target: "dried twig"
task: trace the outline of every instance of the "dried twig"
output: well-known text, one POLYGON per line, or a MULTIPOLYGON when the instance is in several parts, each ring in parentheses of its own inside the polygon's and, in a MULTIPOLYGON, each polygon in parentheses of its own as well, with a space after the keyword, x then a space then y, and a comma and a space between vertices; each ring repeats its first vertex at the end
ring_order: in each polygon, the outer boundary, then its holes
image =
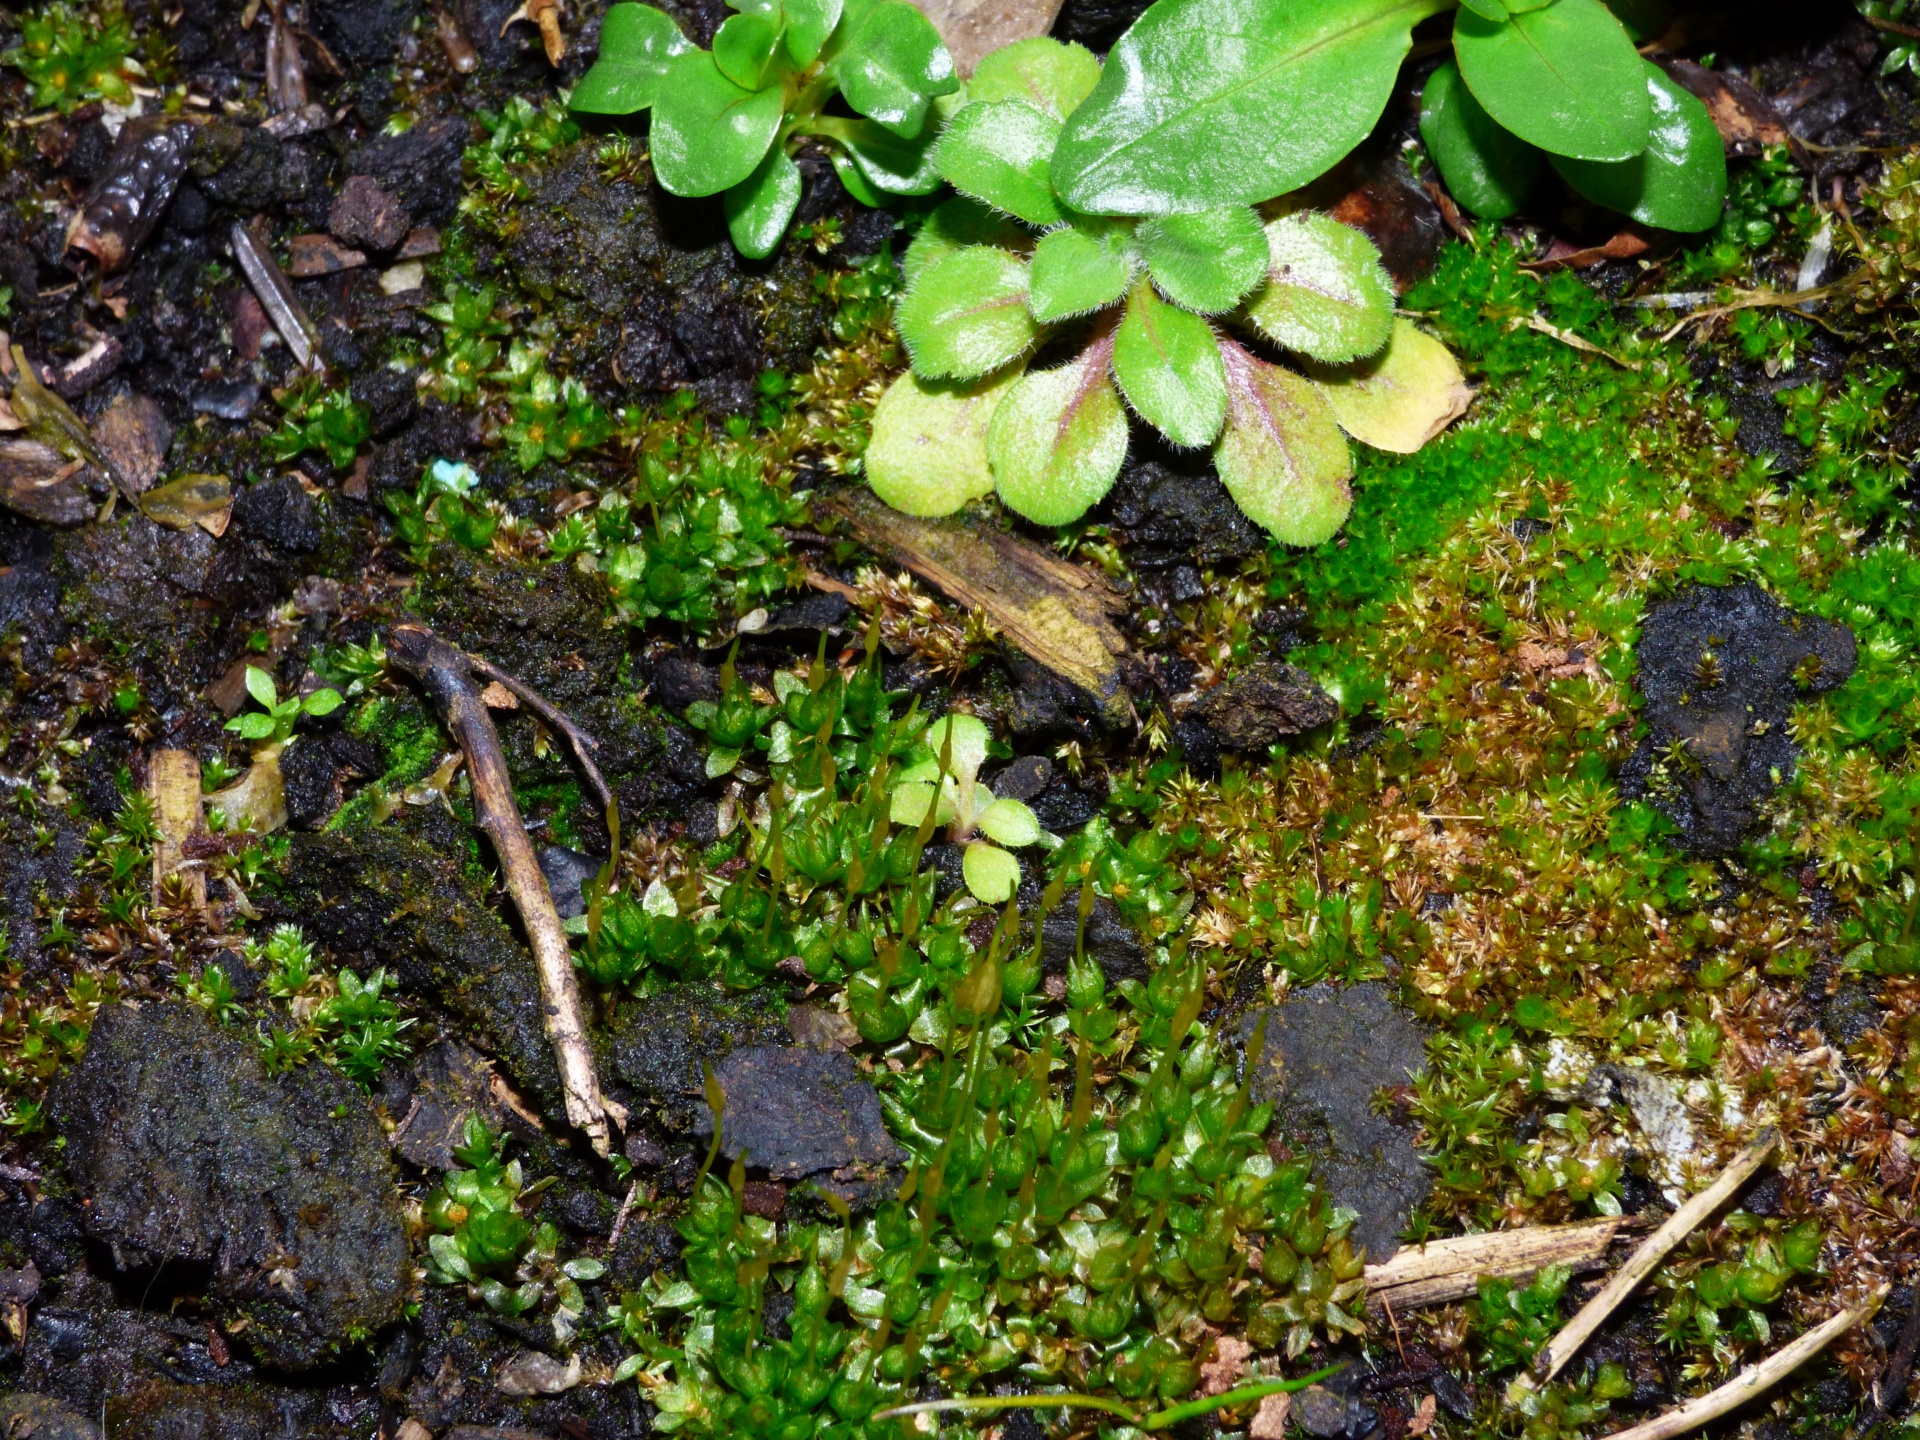
POLYGON ((535 24, 541 33, 545 53, 550 65, 557 67, 565 56, 566 44, 560 21, 558 0, 524 0, 519 8, 508 17, 501 27, 502 36, 514 22, 524 20, 535 24))
POLYGON ((1576 1274, 1605 1268, 1608 1252, 1620 1230, 1628 1223, 1624 1218, 1610 1218, 1576 1224, 1532 1227, 1447 1238, 1402 1248, 1389 1261, 1365 1267, 1369 1304, 1386 1308, 1389 1304, 1404 1310, 1458 1299, 1475 1293, 1480 1277, 1518 1278, 1554 1264, 1566 1265, 1576 1274))
MULTIPOLYGON (((431 696, 467 762, 479 824, 493 842, 509 892, 522 919, 535 956, 545 1003, 545 1027, 557 1057, 568 1121, 586 1133, 598 1154, 610 1153, 608 1118, 625 1128, 625 1109, 602 1097, 590 1049, 569 945, 555 905, 526 833, 496 729, 481 698, 475 660, 418 624, 399 624, 389 632, 388 649, 392 662, 417 680, 431 696)), ((506 684, 501 672, 487 665, 486 673, 506 684)), ((525 699, 531 695, 514 681, 511 687, 525 699)), ((597 769, 591 769, 591 778, 604 791, 597 769)), ((561 727, 571 738, 579 733, 568 724, 561 727)))
POLYGON ((235 220, 230 231, 232 249, 236 260, 282 339, 302 367, 314 371, 324 370, 318 331, 292 291, 291 284, 281 267, 240 221, 235 220))
POLYGON ((1654 1419, 1611 1435, 1607 1440, 1672 1440, 1764 1394, 1837 1337, 1871 1315, 1887 1293, 1884 1285, 1863 1302, 1835 1316, 1708 1394, 1695 1398, 1654 1419))
POLYGON ((1710 1187, 1690 1199, 1638 1247, 1623 1266, 1540 1353, 1535 1363, 1543 1383, 1552 1379, 1608 1317, 1681 1239, 1692 1231, 1758 1169, 1779 1141, 1778 1132, 1768 1127, 1731 1162, 1710 1187))
POLYGON ((167 881, 178 873, 196 910, 206 904, 206 875, 201 867, 188 861, 184 850, 189 839, 206 832, 202 803, 200 762, 190 750, 164 749, 153 754, 149 760, 147 790, 153 804, 156 835, 152 869, 152 898, 157 905, 163 901, 167 881))

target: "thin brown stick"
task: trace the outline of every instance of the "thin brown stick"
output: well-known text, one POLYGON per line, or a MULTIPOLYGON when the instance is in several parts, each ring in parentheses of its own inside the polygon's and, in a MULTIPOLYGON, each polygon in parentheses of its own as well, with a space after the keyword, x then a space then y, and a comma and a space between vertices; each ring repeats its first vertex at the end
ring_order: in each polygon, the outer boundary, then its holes
POLYGON ((1874 1387, 1873 1402, 1850 1431, 1851 1440, 1861 1440, 1870 1435, 1895 1408, 1904 1395, 1920 1342, 1920 1295, 1916 1295, 1893 1354, 1874 1387))
POLYGON ((569 1122, 587 1134, 599 1155, 610 1153, 608 1119, 625 1128, 625 1109, 602 1097, 590 1049, 568 939, 526 833, 496 729, 481 697, 473 660, 423 626, 409 623, 391 627, 388 644, 390 659, 429 692, 467 762, 478 821, 493 843, 510 895, 520 915, 534 953, 545 1003, 545 1028, 556 1053, 569 1122))
POLYGON ((1836 1338, 1874 1313, 1887 1291, 1884 1285, 1861 1303, 1837 1315, 1803 1335, 1766 1360, 1742 1372, 1731 1381, 1652 1420, 1610 1436, 1607 1440, 1672 1440, 1764 1394, 1836 1338))
POLYGON ((1913 38, 1920 38, 1920 28, 1886 19, 1864 15, 1860 17, 1865 19, 1869 25, 1887 32, 1913 38))
POLYGON ((615 809, 614 797, 594 759, 597 743, 561 711, 523 681, 481 657, 469 655, 467 659, 474 674, 504 687, 536 714, 541 721, 561 734, 567 741, 599 805, 607 812, 615 809))
POLYGON ((1543 1383, 1552 1379, 1611 1314, 1680 1240, 1692 1231, 1758 1169, 1779 1141, 1778 1131, 1768 1127, 1730 1163, 1710 1187, 1690 1199, 1638 1247, 1621 1268, 1542 1351, 1535 1362, 1543 1383))

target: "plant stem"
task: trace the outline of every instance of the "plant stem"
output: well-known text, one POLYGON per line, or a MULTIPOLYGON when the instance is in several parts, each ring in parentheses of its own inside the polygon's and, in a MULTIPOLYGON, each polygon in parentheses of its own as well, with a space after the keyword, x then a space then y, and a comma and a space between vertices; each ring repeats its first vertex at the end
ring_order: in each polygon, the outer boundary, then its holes
POLYGON ((1009 1409, 1083 1408, 1099 1410, 1119 1416, 1129 1423, 1139 1424, 1138 1416, 1117 1401, 1076 1392, 1066 1393, 1021 1396, 969 1397, 919 1402, 878 1412, 872 1418, 876 1420, 939 1412, 962 1411, 973 1413, 991 1413, 1009 1409))
POLYGON ((1345 1365, 1337 1364, 1296 1379, 1265 1381, 1231 1390, 1222 1394, 1188 1401, 1148 1415, 1139 1422, 1141 1428, 1150 1431, 1166 1429, 1180 1423, 1215 1411, 1255 1401, 1272 1394, 1297 1392, 1339 1372, 1345 1365))

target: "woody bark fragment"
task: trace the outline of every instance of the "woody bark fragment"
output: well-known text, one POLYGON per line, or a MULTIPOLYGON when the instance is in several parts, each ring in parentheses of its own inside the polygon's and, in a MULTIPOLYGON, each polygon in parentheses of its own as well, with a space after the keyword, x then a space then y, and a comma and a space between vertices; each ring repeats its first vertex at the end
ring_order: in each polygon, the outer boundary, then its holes
MULTIPOLYGON (((609 1120, 625 1128, 626 1110, 602 1096, 589 1045, 569 945, 559 916, 527 835, 496 730, 483 700, 477 671, 497 680, 502 674, 484 661, 476 661, 416 623, 392 626, 387 644, 391 660, 429 693, 467 762, 479 824, 493 843, 510 895, 523 922, 535 958, 545 1004, 544 1025, 558 1061, 568 1122, 587 1134, 596 1152, 606 1156, 610 1147, 609 1120)), ((588 764, 596 790, 605 787, 588 764)), ((578 732, 567 726, 568 738, 578 744, 578 732)))
POLYGON ((885 557, 915 573, 963 607, 981 609, 998 631, 1030 658, 1089 697, 1108 724, 1131 725, 1136 719, 1121 675, 1126 643, 1114 620, 1127 609, 1127 601, 1098 574, 991 527, 972 523, 962 516, 925 521, 891 509, 870 492, 859 488, 817 503, 846 520, 860 540, 885 557))

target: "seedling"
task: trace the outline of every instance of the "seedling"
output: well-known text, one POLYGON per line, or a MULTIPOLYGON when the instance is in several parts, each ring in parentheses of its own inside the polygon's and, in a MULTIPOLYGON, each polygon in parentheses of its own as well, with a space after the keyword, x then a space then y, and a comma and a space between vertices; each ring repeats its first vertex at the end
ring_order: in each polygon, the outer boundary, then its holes
POLYGON ((343 702, 340 693, 332 688, 319 688, 305 696, 296 695, 280 700, 273 677, 260 667, 248 666, 246 674, 246 687, 250 696, 263 707, 262 711, 245 713, 228 722, 225 728, 248 740, 284 746, 291 738, 301 716, 321 717, 333 712, 343 702))
POLYGON ((1393 314, 1393 292, 1370 240, 1328 217, 1296 211, 1265 219, 1248 203, 1215 204, 1192 213, 1153 214, 1154 196, 1129 191, 1130 216, 1097 215, 1072 205, 1059 186, 1059 156, 1079 112, 1104 85, 1098 62, 1083 48, 1043 39, 1020 42, 985 59, 936 150, 935 166, 963 195, 936 210, 905 256, 908 287, 895 317, 914 369, 889 390, 877 410, 866 465, 870 482, 887 503, 916 515, 943 515, 990 491, 1036 524, 1070 524, 1108 492, 1128 451, 1127 406, 1178 446, 1210 448, 1222 479, 1243 511, 1287 544, 1316 545, 1338 530, 1349 512, 1351 461, 1342 431, 1387 450, 1414 451, 1464 407, 1460 372, 1445 348, 1393 314), (1223 322, 1318 366, 1306 375, 1274 364, 1215 328, 1223 322), (1078 353, 1063 365, 1028 372, 1027 360, 1059 334, 1074 336, 1078 353))
POLYGON ((359 446, 372 437, 368 408, 355 401, 345 389, 332 392, 305 392, 287 397, 282 401, 288 412, 269 442, 275 459, 285 462, 311 450, 321 450, 336 469, 351 467, 359 446))
POLYGON ((711 52, 696 48, 665 12, 647 4, 619 3, 606 13, 598 61, 570 96, 575 113, 624 116, 651 109, 650 143, 654 173, 664 188, 679 196, 722 195, 731 235, 740 252, 755 259, 769 255, 784 237, 801 197, 802 181, 792 154, 809 139, 826 143, 843 184, 860 203, 879 206, 886 195, 928 195, 940 185, 930 157, 942 100, 960 89, 950 55, 929 20, 904 0, 728 0, 737 11, 716 31, 711 52), (835 100, 843 100, 855 115, 829 113, 835 100))
POLYGON ((919 827, 933 808, 935 824, 947 824, 950 841, 964 845, 963 873, 968 889, 985 904, 1004 904, 1019 886, 1020 864, 1003 846, 1018 848, 1040 843, 1044 835, 1032 810, 1020 800, 995 797, 990 787, 976 778, 987 757, 990 732, 978 718, 955 714, 943 718, 928 728, 925 744, 928 754, 901 770, 890 795, 890 819, 897 824, 919 827))
POLYGON ((131 24, 117 5, 96 22, 71 6, 57 2, 21 19, 21 43, 0 58, 18 68, 32 87, 34 106, 55 106, 63 115, 94 99, 125 106, 133 100, 131 78, 145 73, 131 55, 135 44, 131 24))

